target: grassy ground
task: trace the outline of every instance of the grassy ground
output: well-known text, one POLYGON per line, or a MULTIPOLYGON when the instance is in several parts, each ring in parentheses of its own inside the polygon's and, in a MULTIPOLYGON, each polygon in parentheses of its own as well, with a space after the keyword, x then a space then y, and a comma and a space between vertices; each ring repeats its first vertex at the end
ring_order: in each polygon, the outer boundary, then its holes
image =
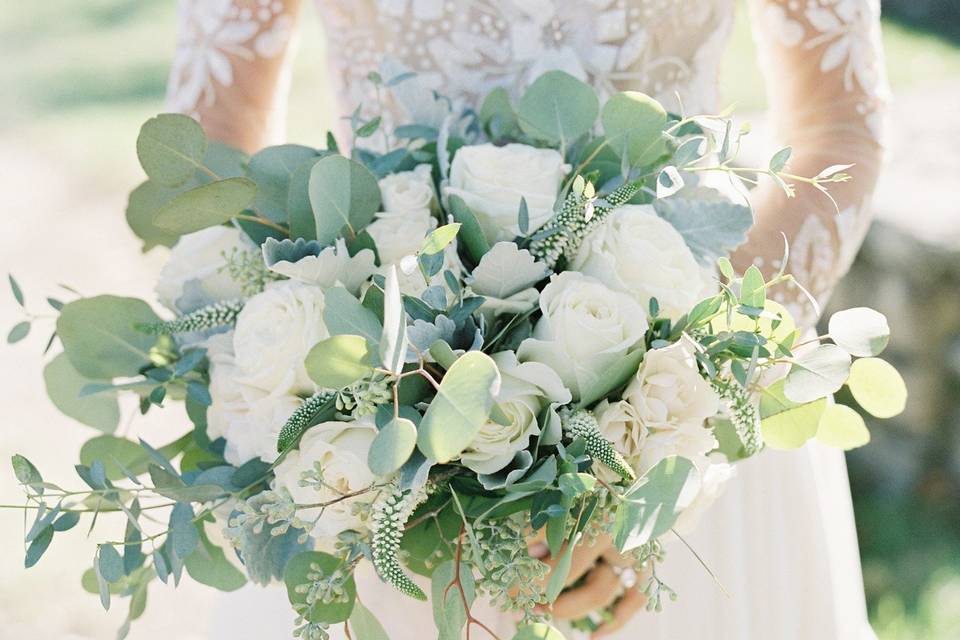
MULTIPOLYGON (((175 3, 137 0, 45 0, 41 2, 7 3, 0 15, 0 141, 4 208, 15 227, 0 237, 0 272, 14 270, 40 283, 43 271, 29 260, 32 253, 22 246, 25 240, 60 218, 70 221, 57 231, 66 236, 83 233, 84 223, 119 248, 103 248, 118 263, 137 260, 135 246, 122 225, 123 194, 141 177, 132 148, 140 123, 161 109, 166 76, 176 37, 175 3)), ((880 531, 864 546, 865 574, 874 622, 882 640, 945 640, 960 635, 960 572, 948 568, 960 566, 960 541, 939 535, 942 524, 931 518, 929 509, 906 513, 902 504, 890 505, 881 497, 860 497, 856 506, 861 530, 880 531), (947 568, 931 574, 931 566, 943 564, 947 568)), ((290 140, 319 145, 333 118, 330 98, 325 93, 324 43, 311 7, 303 22, 290 105, 290 140)), ((884 26, 884 37, 890 77, 895 93, 902 95, 960 75, 960 49, 928 35, 891 23, 884 26)), ((726 60, 723 81, 725 101, 738 103, 743 111, 758 111, 765 105, 763 84, 754 61, 754 49, 745 12, 740 11, 726 60)), ((104 278, 94 271, 74 276, 97 291, 114 286, 134 294, 137 270, 104 278)), ((63 239, 61 271, 76 262, 96 265, 101 256, 85 257, 85 236, 63 239)), ((5 356, 6 379, 18 379, 19 389, 39 390, 39 374, 27 380, 19 365, 5 356)), ((27 431, 20 440, 11 433, 2 450, 32 441, 27 431)), ((0 325, 9 326, 8 306, 1 306, 0 325)), ((76 444, 72 435, 62 444, 68 448, 76 444)), ((32 359, 34 351, 23 351, 18 355, 32 359)), ((32 402, 17 395, 9 401, 32 402)), ((105 637, 83 634, 70 637, 105 637)))

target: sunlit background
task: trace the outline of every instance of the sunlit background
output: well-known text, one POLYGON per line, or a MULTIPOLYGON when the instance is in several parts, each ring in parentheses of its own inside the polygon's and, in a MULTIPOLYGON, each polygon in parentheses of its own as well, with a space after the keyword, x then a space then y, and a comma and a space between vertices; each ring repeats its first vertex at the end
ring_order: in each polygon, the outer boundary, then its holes
MULTIPOLYGON (((832 299, 837 307, 871 305, 889 315, 895 339, 888 354, 904 373, 912 396, 907 412, 898 419, 872 424, 873 442, 848 456, 871 620, 881 640, 943 640, 960 638, 960 202, 958 195, 960 123, 960 3, 956 0, 885 0, 884 43, 896 101, 892 109, 888 166, 874 202, 877 219, 857 262, 832 299)), ((87 295, 112 292, 148 298, 163 258, 159 251, 143 257, 122 218, 126 194, 142 177, 132 148, 140 123, 161 109, 166 77, 175 44, 176 8, 173 0, 44 0, 40 2, 7 2, 0 14, 0 140, 0 273, 13 272, 23 285, 31 313, 49 315, 45 296, 69 297, 58 285, 67 284, 87 295)), ((78 529, 56 545, 30 573, 22 569, 22 514, 6 509, 0 513, 0 633, 1 637, 63 640, 112 637, 125 612, 102 613, 97 598, 79 589, 79 575, 91 563, 92 546, 78 529)), ((81 443, 95 433, 60 416, 43 394, 40 353, 49 335, 50 321, 40 317, 27 340, 13 347, 0 347, 0 456, 23 452, 55 481, 73 482, 69 472, 81 443)), ((309 9, 302 22, 290 107, 289 140, 320 146, 334 115, 325 91, 324 48, 320 25, 309 9)), ((186 583, 177 592, 155 585, 146 617, 136 623, 130 638, 204 638, 206 613, 215 596, 186 583)), ((763 130, 764 91, 745 14, 741 10, 725 66, 724 96, 763 130)), ((0 328, 5 331, 22 317, 9 292, 0 291, 0 328)), ((0 466, 0 502, 16 504, 20 497, 11 471, 0 466)), ((172 420, 128 423, 124 433, 152 432, 162 442, 172 420)))

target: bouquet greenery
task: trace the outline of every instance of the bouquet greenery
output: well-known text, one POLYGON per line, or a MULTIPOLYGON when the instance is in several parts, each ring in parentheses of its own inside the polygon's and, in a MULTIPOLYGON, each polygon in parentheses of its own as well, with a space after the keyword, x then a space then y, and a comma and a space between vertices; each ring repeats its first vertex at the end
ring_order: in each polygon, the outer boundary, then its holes
MULTIPOLYGON (((767 279, 755 265, 738 274, 727 255, 746 239, 753 214, 699 179, 710 171, 753 182, 764 173, 788 190, 799 180, 819 187, 848 178, 838 166, 809 179, 785 172, 791 150, 783 149, 762 171, 734 165, 740 138, 727 116, 672 115, 645 94, 619 93, 602 102, 591 87, 560 71, 539 77, 515 103, 504 89, 495 90, 479 105, 459 105, 419 87, 414 76, 370 77, 380 99, 401 101, 413 122, 388 126, 382 102, 369 117, 352 117, 355 147, 345 156, 331 135, 325 151, 291 144, 267 148, 250 157, 209 141, 189 116, 165 114, 143 124, 136 152, 149 179, 131 193, 126 219, 145 245, 173 247, 156 289, 167 320, 142 300, 105 295, 52 304, 58 312, 54 337, 64 348, 44 370, 49 396, 65 414, 104 432, 83 445, 76 471, 88 489, 71 491, 47 482, 27 458, 14 456, 13 467, 35 517, 26 534, 26 566, 36 564, 53 539, 85 519, 100 538, 84 583, 108 607, 115 596, 130 597, 128 624, 143 612, 150 581, 179 582, 183 574, 222 591, 282 579, 297 619, 297 637, 326 639, 331 625, 346 623, 359 640, 387 637, 358 592, 353 570, 363 561, 406 596, 424 600, 430 591, 441 639, 489 626, 470 613, 476 597, 520 616, 516 638, 559 638, 548 609, 566 585, 574 548, 606 535, 635 563, 651 609, 672 593, 656 574, 663 535, 691 525, 736 461, 770 448, 797 448, 812 438, 843 449, 863 445, 870 437, 858 412, 831 399, 846 384, 860 408, 882 418, 900 412, 906 395, 896 370, 876 357, 889 341, 886 319, 871 309, 842 310, 830 319, 828 335, 805 340, 787 309, 772 299, 772 289, 793 279, 782 271, 767 279), (161 447, 116 436, 120 393, 136 395, 142 413, 184 402, 192 427, 161 447), (124 529, 111 536, 96 528, 98 513, 124 513, 124 529), (528 553, 527 540, 540 532, 554 560, 553 568, 528 553)), ((27 320, 11 332, 11 343, 31 329, 27 320)))

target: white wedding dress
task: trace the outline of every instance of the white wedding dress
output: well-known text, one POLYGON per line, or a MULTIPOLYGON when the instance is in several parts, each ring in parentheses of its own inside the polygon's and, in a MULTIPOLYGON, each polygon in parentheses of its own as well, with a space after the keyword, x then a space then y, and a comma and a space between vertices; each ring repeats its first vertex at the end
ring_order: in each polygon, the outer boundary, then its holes
MULTIPOLYGON (((421 81, 451 97, 472 99, 498 85, 517 90, 545 69, 560 68, 589 81, 605 93, 626 89, 648 92, 673 110, 712 112, 718 111, 718 67, 733 18, 736 0, 318 0, 327 32, 331 74, 345 111, 370 98, 367 74, 388 58, 418 72, 421 81)), ((687 540, 724 585, 725 594, 686 548, 674 540, 659 575, 681 595, 677 602, 665 602, 663 613, 640 613, 615 638, 653 640, 702 638, 760 640, 860 640, 874 637, 866 618, 856 536, 843 455, 811 444, 796 452, 767 452, 738 466, 736 474, 687 540)), ((853 164, 854 181, 831 189, 841 211, 810 189, 789 200, 765 184, 750 196, 759 217, 746 254, 766 270, 779 266, 783 233, 790 242, 789 271, 822 300, 849 266, 869 223, 866 204, 880 165, 879 125, 886 93, 879 39, 879 0, 749 0, 779 137, 794 147, 792 172, 811 176, 830 164, 853 164)), ((169 108, 197 115, 211 134, 250 150, 281 139, 287 64, 299 0, 181 0, 182 34, 169 88, 169 108)), ((292 617, 283 589, 248 587, 224 597, 211 625, 212 638, 289 639, 292 617)), ((420 640, 434 635, 431 607, 404 597, 384 586, 367 566, 359 577, 359 596, 386 626, 392 640, 420 640)), ((779 293, 811 325, 816 318, 795 289, 779 293)), ((482 615, 509 639, 511 620, 490 610, 482 615)))

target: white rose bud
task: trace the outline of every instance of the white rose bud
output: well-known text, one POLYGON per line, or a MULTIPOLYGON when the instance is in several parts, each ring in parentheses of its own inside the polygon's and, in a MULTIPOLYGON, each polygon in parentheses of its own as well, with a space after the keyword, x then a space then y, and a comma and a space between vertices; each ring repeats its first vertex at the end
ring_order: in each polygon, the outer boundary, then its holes
POLYGON ((658 216, 650 205, 624 205, 614 210, 582 244, 570 267, 600 280, 613 289, 629 293, 647 310, 651 296, 657 299, 662 315, 675 319, 688 311, 715 286, 708 271, 699 265, 679 232, 668 222, 658 216))
POLYGON ((267 396, 245 406, 244 410, 227 413, 223 436, 226 441, 224 459, 232 465, 238 466, 254 458, 259 458, 266 462, 273 462, 278 457, 277 446, 278 436, 285 423, 302 402, 299 397, 286 395, 277 397, 267 396))
POLYGON ((261 293, 249 299, 237 319, 234 338, 235 368, 238 382, 261 390, 270 395, 309 395, 315 391, 315 386, 306 373, 304 361, 311 348, 319 341, 330 337, 323 320, 324 292, 317 287, 292 281, 283 281, 270 285, 261 293))
MULTIPOLYGON (((471 444, 460 456, 463 465, 480 474, 490 474, 505 468, 513 459, 515 453, 528 447, 531 437, 539 435, 542 429, 537 419, 548 405, 560 405, 568 403, 571 397, 557 373, 545 365, 537 362, 519 363, 515 354, 511 352, 500 352, 492 356, 501 374, 501 385, 497 400, 499 407, 510 421, 510 425, 503 425, 491 420, 487 421, 471 444)), ((557 419, 554 413, 551 419, 557 419)))
MULTIPOLYGON (((275 470, 275 486, 286 488, 297 504, 314 504, 332 501, 346 494, 361 491, 371 486, 377 479, 366 464, 369 450, 378 430, 370 417, 353 422, 328 422, 317 425, 306 432, 301 439, 298 450, 291 450, 275 470), (315 465, 319 468, 323 483, 309 477, 315 470, 315 465)), ((346 530, 364 530, 365 524, 352 508, 356 503, 372 502, 377 492, 372 491, 321 508, 304 509, 299 516, 306 521, 320 516, 311 534, 321 543, 331 546, 337 535, 346 530)))
POLYGON ((435 192, 431 176, 432 169, 431 165, 424 164, 416 166, 414 170, 388 175, 379 181, 383 210, 387 212, 432 211, 435 204, 435 192))
POLYGON ((562 156, 554 149, 542 149, 520 144, 510 144, 500 147, 490 144, 461 147, 453 158, 446 194, 460 196, 476 215, 485 235, 490 242, 509 240, 520 234, 518 215, 521 199, 526 198, 530 231, 537 229, 549 219, 566 170, 562 156))
POLYGON ((642 345, 647 327, 646 315, 640 305, 630 296, 612 290, 599 281, 577 272, 568 271, 555 276, 542 292, 539 303, 543 315, 534 328, 533 336, 521 342, 517 354, 521 361, 536 361, 545 363, 558 373, 575 400, 581 399, 581 391, 588 382, 595 379, 611 366, 642 345))
POLYGON ((197 305, 187 305, 188 309, 178 308, 177 303, 185 293, 191 293, 185 290, 188 283, 196 284, 198 289, 192 293, 201 295, 200 306, 217 301, 242 297, 240 284, 233 280, 224 268, 226 264, 225 256, 230 256, 235 249, 250 250, 256 249, 233 227, 215 226, 182 236, 173 247, 168 260, 161 270, 155 290, 160 302, 169 309, 182 312, 193 310, 197 305))

